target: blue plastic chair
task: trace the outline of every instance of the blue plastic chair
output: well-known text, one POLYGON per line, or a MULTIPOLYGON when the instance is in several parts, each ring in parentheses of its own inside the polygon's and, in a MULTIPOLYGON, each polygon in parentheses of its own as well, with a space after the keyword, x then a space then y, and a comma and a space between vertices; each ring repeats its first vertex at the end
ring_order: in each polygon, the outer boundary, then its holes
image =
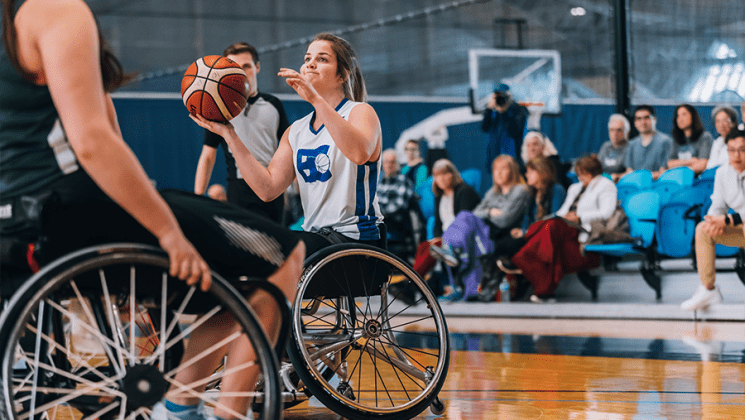
MULTIPOLYGON (((648 190, 657 192, 660 197, 660 205, 661 207, 668 203, 673 195, 685 187, 677 182, 673 181, 660 181, 658 180, 648 187, 648 190)), ((687 189, 691 189, 688 186, 687 189)))
POLYGON ((416 192, 420 199, 419 205, 425 219, 427 219, 434 216, 434 195, 432 191, 432 185, 433 179, 431 176, 426 179, 424 183, 420 185, 416 188, 416 192))
POLYGON ((694 171, 687 167, 680 167, 676 168, 670 169, 662 173, 656 182, 665 181, 671 181, 676 182, 683 186, 692 186, 695 175, 694 171))
POLYGON ((480 188, 481 180, 482 176, 481 171, 475 168, 470 168, 462 171, 461 176, 465 183, 472 187, 478 192, 480 192, 480 188))
POLYGON ((715 167, 707 169, 702 173, 701 173, 697 179, 698 180, 705 180, 709 179, 713 180, 715 178, 716 170, 720 167, 718 166, 715 167))
POLYGON ((653 191, 642 191, 630 197, 622 206, 628 218, 630 227, 630 235, 639 242, 631 243, 605 244, 599 245, 587 245, 584 251, 618 257, 634 254, 646 254, 640 269, 643 279, 656 292, 656 299, 661 299, 661 277, 655 273, 655 264, 652 247, 655 236, 655 229, 659 216, 659 195, 653 191))
POLYGON ((701 219, 702 212, 707 196, 703 190, 691 189, 683 189, 672 195, 667 203, 663 204, 660 209, 659 221, 656 228, 657 242, 657 253, 673 258, 681 258, 690 256, 693 249, 693 241, 695 237, 695 229, 697 224, 701 219))
POLYGON ((648 170, 643 169, 641 170, 636 170, 625 175, 618 181, 618 186, 625 185, 633 185, 637 186, 640 190, 646 188, 652 184, 653 180, 652 173, 648 170))
POLYGON ((617 187, 617 199, 621 201, 622 205, 626 202, 628 198, 642 190, 640 187, 634 184, 628 183, 622 184, 620 183, 616 185, 617 187))
POLYGON ((570 182, 572 184, 579 182, 579 180, 575 172, 567 172, 567 175, 566 173, 567 178, 570 182))
POLYGON ((637 254, 642 252, 640 248, 646 248, 650 247, 654 238, 655 228, 659 215, 659 196, 656 192, 650 191, 641 191, 630 197, 622 206, 629 220, 630 234, 632 237, 641 239, 641 244, 635 243, 604 244, 594 245, 587 245, 584 251, 620 257, 630 254, 637 254))

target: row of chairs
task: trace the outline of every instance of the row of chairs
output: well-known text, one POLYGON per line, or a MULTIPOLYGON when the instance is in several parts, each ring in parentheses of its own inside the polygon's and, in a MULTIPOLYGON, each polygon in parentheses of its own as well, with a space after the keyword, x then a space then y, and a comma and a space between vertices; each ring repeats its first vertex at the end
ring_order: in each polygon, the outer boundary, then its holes
MULTIPOLYGON (((691 258, 695 267, 694 243, 696 226, 703 218, 711 204, 710 198, 713 188, 716 168, 709 169, 696 178, 691 168, 681 167, 666 171, 655 182, 650 171, 638 170, 624 176, 617 184, 619 200, 629 220, 631 236, 638 239, 635 243, 588 245, 584 250, 614 257, 623 257, 629 255, 642 255, 643 259, 640 271, 647 284, 655 291, 657 300, 662 298, 661 277, 656 273, 661 269, 660 260, 664 258, 691 258)), ((741 248, 717 245, 717 257, 736 257, 735 270, 741 280, 745 284, 745 265, 741 248)))

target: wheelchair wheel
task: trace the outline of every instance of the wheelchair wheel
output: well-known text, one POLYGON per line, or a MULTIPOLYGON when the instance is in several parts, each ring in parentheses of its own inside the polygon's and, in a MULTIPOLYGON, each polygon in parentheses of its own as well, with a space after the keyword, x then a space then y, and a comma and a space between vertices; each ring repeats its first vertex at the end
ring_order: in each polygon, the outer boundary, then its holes
POLYGON ((449 363, 449 342, 446 324, 436 298, 423 280, 403 261, 386 251, 371 246, 339 244, 320 251, 309 258, 300 281, 293 314, 293 335, 287 351, 299 376, 307 388, 320 402, 343 417, 354 419, 409 419, 423 412, 428 406, 441 404, 437 396, 445 380, 449 363), (411 292, 415 301, 407 304, 400 299, 402 292, 411 292))
POLYGON ((0 319, 0 419, 83 418, 149 419, 159 417, 152 407, 164 398, 197 398, 206 413, 219 408, 232 411, 232 417, 254 420, 249 409, 238 413, 225 405, 232 398, 245 398, 239 405, 248 407, 252 402, 261 401, 260 419, 281 418, 282 406, 276 356, 253 312, 244 299, 229 283, 213 272, 213 285, 207 293, 168 275, 169 265, 167 255, 160 249, 134 244, 111 244, 85 249, 57 260, 29 279, 14 296, 0 319), (262 388, 258 393, 252 387, 244 392, 222 393, 219 386, 207 386, 211 381, 232 378, 238 375, 261 378, 262 388), (189 340, 214 325, 227 331, 204 349, 181 363, 181 356, 189 350, 189 340), (237 343, 247 350, 240 364, 215 371, 212 359, 221 360, 226 349, 237 343), (181 381, 177 375, 194 365, 215 373, 205 379, 181 381))

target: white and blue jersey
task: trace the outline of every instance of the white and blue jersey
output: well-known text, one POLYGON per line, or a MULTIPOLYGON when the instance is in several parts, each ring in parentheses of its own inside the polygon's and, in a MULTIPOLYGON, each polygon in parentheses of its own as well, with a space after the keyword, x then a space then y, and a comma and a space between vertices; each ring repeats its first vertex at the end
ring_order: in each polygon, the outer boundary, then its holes
MULTIPOLYGON (((377 225, 383 221, 376 194, 377 183, 381 166, 381 160, 358 165, 349 160, 337 147, 324 125, 316 131, 311 124, 316 113, 312 113, 292 124, 289 134, 289 142, 292 149, 297 180, 305 217, 303 230, 313 232, 328 227, 353 239, 360 240, 379 240, 379 230, 377 225)), ((344 99, 335 109, 347 121, 352 109, 360 103, 344 99)))

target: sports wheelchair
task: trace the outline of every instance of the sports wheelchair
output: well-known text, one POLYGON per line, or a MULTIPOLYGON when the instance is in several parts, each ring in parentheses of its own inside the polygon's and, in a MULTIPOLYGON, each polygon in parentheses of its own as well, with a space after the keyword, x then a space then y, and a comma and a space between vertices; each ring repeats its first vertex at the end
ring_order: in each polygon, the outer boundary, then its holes
MULTIPOLYGON (((308 257, 299 284, 290 326, 285 323, 278 346, 285 342, 287 330, 292 329, 286 356, 280 366, 275 356, 283 353, 272 348, 244 297, 261 282, 229 283, 213 272, 213 286, 206 294, 168 275, 168 257, 158 248, 131 244, 111 244, 78 251, 46 266, 22 285, 0 317, 0 419, 55 418, 153 418, 153 405, 165 396, 180 394, 200 398, 206 407, 214 407, 222 398, 248 397, 259 419, 281 419, 282 410, 314 397, 334 412, 351 419, 411 419, 428 408, 437 415, 446 409, 437 396, 446 378, 449 361, 448 329, 435 295, 409 265, 382 248, 356 244, 333 245, 308 257), (191 331, 226 310, 237 320, 241 328, 225 340, 247 337, 255 358, 240 366, 219 366, 213 375, 189 384, 178 384, 174 379, 191 331), (259 369, 256 388, 236 396, 220 393, 221 379, 247 368, 259 369), (416 298, 415 304, 405 304, 403 293, 416 298)), ((232 413, 240 419, 254 419, 250 413, 232 413)), ((281 291, 268 289, 281 304, 281 291)), ((211 349, 216 349, 228 343, 218 342, 211 349)))
POLYGON ((408 264, 384 249, 362 244, 337 244, 321 250, 308 257, 299 283, 292 318, 292 333, 287 349, 290 362, 282 363, 283 395, 287 408, 313 396, 334 412, 348 419, 411 419, 429 407, 434 414, 443 414, 445 407, 437 396, 445 381, 449 364, 449 341, 446 323, 437 299, 424 281, 408 264), (402 298, 405 293, 416 300, 407 304, 402 298))
POLYGON ((169 265, 167 255, 158 248, 135 244, 110 244, 80 250, 48 264, 22 284, 9 302, 0 319, 0 419, 85 418, 149 419, 154 417, 153 406, 165 396, 186 396, 199 398, 208 411, 230 398, 245 397, 252 403, 254 413, 247 409, 245 413, 231 412, 238 419, 281 419, 283 407, 276 354, 255 315, 240 292, 218 274, 213 273, 213 284, 207 293, 168 275, 169 265), (225 325, 225 315, 233 317, 237 326, 226 333, 224 338, 191 358, 188 364, 238 343, 246 353, 246 360, 235 366, 218 365, 205 378, 189 383, 180 383, 175 379, 178 372, 188 366, 180 363, 192 332, 199 326, 225 325), (250 373, 258 377, 256 390, 226 395, 220 389, 220 381, 232 375, 244 375, 250 373))

